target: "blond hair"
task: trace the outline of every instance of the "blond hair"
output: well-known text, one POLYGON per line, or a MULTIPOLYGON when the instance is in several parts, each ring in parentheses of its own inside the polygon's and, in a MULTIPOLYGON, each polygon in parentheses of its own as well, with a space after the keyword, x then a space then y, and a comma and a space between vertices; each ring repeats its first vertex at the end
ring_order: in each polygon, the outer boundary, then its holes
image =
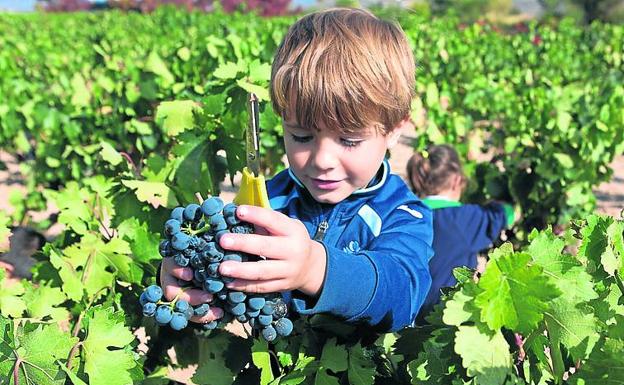
POLYGON ((409 116, 410 106, 414 93, 414 61, 411 49, 404 33, 398 25, 378 18, 368 11, 358 9, 336 8, 313 13, 305 16, 292 25, 277 51, 272 68, 270 92, 274 110, 283 117, 294 118, 300 126, 319 130, 319 123, 343 133, 352 133, 372 125, 383 133, 388 133, 403 119, 409 116))

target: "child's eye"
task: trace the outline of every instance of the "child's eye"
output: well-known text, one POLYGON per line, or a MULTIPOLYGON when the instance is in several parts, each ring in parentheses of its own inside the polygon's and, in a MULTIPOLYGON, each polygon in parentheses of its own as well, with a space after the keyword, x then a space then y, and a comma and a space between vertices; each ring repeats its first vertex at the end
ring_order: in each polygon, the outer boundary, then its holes
POLYGON ((300 136, 292 134, 291 135, 293 141, 300 143, 304 143, 309 142, 312 138, 312 136, 310 135, 304 136, 300 136))
POLYGON ((343 138, 340 139, 340 140, 343 146, 348 147, 356 147, 363 141, 361 140, 355 140, 343 138))

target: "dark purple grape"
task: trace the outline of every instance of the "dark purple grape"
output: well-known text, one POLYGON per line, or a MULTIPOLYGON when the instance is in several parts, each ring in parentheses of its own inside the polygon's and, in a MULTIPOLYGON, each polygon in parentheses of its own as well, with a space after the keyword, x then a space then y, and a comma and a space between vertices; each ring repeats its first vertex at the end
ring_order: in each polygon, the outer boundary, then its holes
POLYGON ((221 263, 211 263, 209 265, 208 264, 207 275, 214 278, 219 277, 219 273, 218 271, 220 264, 221 263))
POLYGON ((287 318, 284 317, 279 319, 275 321, 274 327, 278 335, 284 337, 290 335, 293 329, 293 324, 291 320, 287 318))
POLYGON ((174 219, 182 223, 184 219, 183 218, 184 207, 177 207, 173 209, 170 216, 170 219, 174 219))
POLYGON ((276 339, 277 335, 277 333, 274 327, 270 325, 264 328, 261 333, 263 337, 266 341, 271 342, 276 339))
POLYGON ((260 325, 265 326, 267 326, 271 324, 273 320, 273 317, 270 315, 269 315, 262 314, 258 315, 257 319, 260 325))
POLYGON ((229 230, 233 233, 242 234, 251 234, 254 232, 252 227, 245 225, 236 225, 238 226, 234 226, 229 230))
POLYGON ((211 197, 202 202, 201 210, 205 216, 210 217, 220 212, 224 207, 223 201, 218 197, 211 197))
POLYGON ((144 294, 145 292, 145 299, 147 299, 147 301, 155 303, 159 301, 162 297, 163 293, 162 289, 157 285, 152 285, 145 289, 144 294))
POLYGON ((255 310, 259 310, 263 308, 266 303, 265 297, 261 297, 257 296, 259 297, 252 297, 247 299, 247 304, 251 309, 255 310))
POLYGON ((214 320, 205 324, 202 325, 203 329, 208 330, 212 330, 216 329, 218 325, 218 321, 214 320))
POLYGON ((182 313, 184 313, 190 306, 188 302, 184 300, 177 300, 175 304, 175 311, 182 313))
POLYGON ((197 222, 202 218, 203 214, 201 209, 199 205, 195 204, 190 204, 184 208, 183 215, 185 221, 192 222, 197 222))
POLYGON ((147 303, 150 302, 147 298, 145 291, 142 293, 141 294, 139 300, 140 305, 143 306, 147 303))
POLYGON ((181 222, 175 219, 170 219, 165 222, 164 229, 165 236, 169 237, 173 237, 175 234, 180 232, 181 230, 181 222))
POLYGON ((262 309, 261 310, 262 314, 268 315, 272 315, 274 313, 275 309, 275 303, 272 301, 266 301, 266 302, 262 309))
POLYGON ((154 317, 157 323, 161 324, 159 325, 164 325, 168 324, 171 319, 173 315, 171 308, 167 305, 160 305, 156 310, 154 317))
POLYGON ((230 291, 227 295, 228 302, 232 304, 236 304, 244 302, 246 298, 247 297, 245 293, 238 291, 230 291))
POLYGON ((210 308, 209 304, 204 303, 194 308, 194 315, 197 316, 201 316, 199 317, 206 315, 210 309, 210 308))
POLYGON ((190 259, 190 263, 193 268, 198 269, 202 268, 205 266, 201 257, 197 255, 193 255, 190 259))
POLYGON ((222 213, 224 217, 235 217, 236 215, 237 205, 233 203, 227 203, 223 208, 222 213))
POLYGON ((230 311, 233 315, 237 316, 241 315, 245 313, 247 309, 245 303, 243 302, 241 303, 239 303, 230 307, 230 311))
POLYGON ((209 278, 204 281, 204 290, 208 291, 210 293, 216 293, 220 291, 224 288, 224 284, 222 281, 215 279, 209 278))
POLYGON ((187 318, 184 314, 179 312, 174 312, 171 319, 169 322, 169 326, 170 324, 171 328, 178 331, 183 329, 187 326, 188 322, 187 318))
POLYGON ((190 320, 194 315, 194 311, 193 307, 189 306, 183 314, 184 314, 187 320, 190 320))
POLYGON ((223 261, 231 261, 242 262, 242 256, 239 254, 235 252, 229 252, 224 256, 223 261))
POLYGON ((225 220, 222 215, 215 215, 210 218, 211 229, 215 232, 215 233, 223 230, 227 230, 228 226, 225 220))
POLYGON ((181 267, 185 267, 188 266, 189 262, 189 259, 184 256, 185 255, 180 254, 176 256, 175 255, 174 260, 175 264, 181 267))
POLYGON ((194 272, 194 279, 200 282, 202 282, 206 279, 208 278, 208 274, 206 270, 202 269, 196 269, 194 272))
POLYGON ((275 308, 273 315, 274 319, 284 318, 287 314, 287 306, 285 302, 281 299, 277 299, 275 302, 274 308, 275 308))
POLYGON ((171 246, 169 240, 164 240, 160 242, 159 247, 159 254, 164 258, 166 258, 170 256, 171 254, 171 246))
POLYGON ((148 302, 143 305, 143 315, 149 317, 154 315, 157 308, 157 306, 155 303, 151 302, 148 302))
POLYGON ((190 236, 182 232, 177 232, 179 233, 174 234, 171 241, 171 244, 174 249, 181 251, 185 250, 189 245, 190 243, 190 236))

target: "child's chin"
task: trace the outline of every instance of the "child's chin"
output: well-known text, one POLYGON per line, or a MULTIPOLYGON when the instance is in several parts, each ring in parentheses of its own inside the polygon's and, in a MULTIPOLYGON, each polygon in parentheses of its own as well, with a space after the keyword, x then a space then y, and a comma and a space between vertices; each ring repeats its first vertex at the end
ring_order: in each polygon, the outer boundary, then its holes
POLYGON ((331 192, 320 193, 318 192, 312 194, 315 200, 320 203, 332 204, 336 204, 342 201, 347 198, 348 194, 346 196, 344 192, 331 191, 331 192))

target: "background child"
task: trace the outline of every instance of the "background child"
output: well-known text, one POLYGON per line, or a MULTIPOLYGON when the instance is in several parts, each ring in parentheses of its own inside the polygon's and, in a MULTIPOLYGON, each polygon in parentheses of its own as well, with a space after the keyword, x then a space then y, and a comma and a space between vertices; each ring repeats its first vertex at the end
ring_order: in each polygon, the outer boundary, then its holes
POLYGON ((466 266, 473 269, 477 268, 477 254, 488 247, 499 237, 502 230, 514 222, 512 205, 492 202, 482 206, 475 204, 462 204, 459 200, 466 186, 466 180, 457 152, 450 145, 437 145, 431 147, 424 153, 415 153, 408 162, 407 169, 408 178, 413 191, 422 198, 423 202, 433 210, 434 220, 434 237, 433 242, 434 256, 430 262, 430 270, 432 277, 432 285, 423 307, 425 311, 440 301, 440 288, 453 286, 457 283, 452 273, 455 267, 466 266))
MULTIPOLYGON (((228 261, 221 264, 219 273, 236 279, 227 287, 246 292, 283 292, 293 310, 301 314, 329 313, 349 322, 364 322, 379 331, 396 330, 413 323, 431 285, 428 263, 432 255, 432 215, 397 175, 392 175, 385 159, 386 151, 395 144, 403 127, 409 124, 410 105, 414 91, 414 63, 410 47, 402 30, 395 24, 381 20, 367 11, 358 9, 331 9, 306 15, 291 27, 277 51, 272 68, 270 93, 274 109, 283 119, 285 149, 290 167, 266 183, 273 210, 249 206, 238 207, 237 214, 240 219, 254 224, 262 233, 253 235, 227 234, 220 239, 221 248, 265 256, 266 261, 244 263, 228 261)), ((166 258, 161 269, 166 298, 172 298, 180 291, 176 279, 191 280, 190 270, 176 267, 166 258)), ((194 304, 211 299, 200 290, 189 290, 180 295, 194 304)), ((221 315, 221 311, 216 309, 196 322, 207 322, 221 315)))

